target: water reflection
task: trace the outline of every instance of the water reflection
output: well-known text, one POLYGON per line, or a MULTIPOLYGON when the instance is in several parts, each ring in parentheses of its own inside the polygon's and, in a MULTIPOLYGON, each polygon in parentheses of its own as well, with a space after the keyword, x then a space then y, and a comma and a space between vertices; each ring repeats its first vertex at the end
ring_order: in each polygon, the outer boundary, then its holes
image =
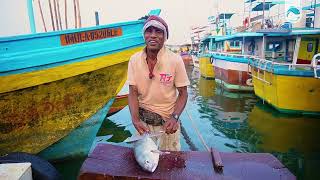
POLYGON ((269 151, 286 152, 291 149, 295 148, 294 149, 300 152, 320 152, 320 143, 315 143, 320 132, 320 120, 312 117, 302 116, 281 114, 269 106, 261 103, 263 102, 258 102, 252 111, 249 115, 249 126, 255 129, 261 135, 262 143, 258 147, 265 151, 269 151))
POLYGON ((300 179, 319 179, 320 177, 317 171, 320 164, 320 144, 317 143, 320 132, 320 122, 318 117, 314 117, 299 115, 293 115, 281 114, 270 106, 258 102, 249 115, 248 125, 252 128, 258 133, 256 133, 260 140, 257 145, 257 149, 262 152, 271 152, 282 162, 300 179))
POLYGON ((108 142, 113 142, 117 143, 122 142, 129 137, 133 136, 129 130, 125 130, 125 126, 120 125, 115 123, 109 119, 107 118, 106 118, 103 123, 98 132, 96 136, 98 137, 109 136, 107 135, 111 135, 113 136, 106 140, 108 142))
MULTIPOLYGON (((187 111, 190 111, 207 144, 221 151, 234 152, 266 152, 274 154, 290 171, 296 175, 298 179, 320 179, 318 171, 320 163, 320 144, 316 142, 320 132, 320 124, 319 117, 314 117, 299 115, 288 115, 280 113, 268 105, 262 103, 254 94, 232 93, 223 90, 216 86, 214 80, 209 80, 199 77, 196 71, 192 71, 189 75, 192 84, 189 89, 192 96, 187 105, 187 111)), ((191 131, 194 131, 187 121, 184 121, 185 128, 191 139, 199 150, 204 150, 196 135, 191 131)))
MULTIPOLYGON (((189 75, 191 81, 191 85, 189 89, 189 94, 192 94, 193 96, 187 105, 187 111, 190 111, 193 118, 197 123, 198 128, 201 129, 202 135, 205 138, 208 145, 216 148, 222 151, 237 152, 249 152, 253 150, 250 143, 248 144, 247 140, 253 130, 248 130, 247 125, 248 113, 250 112, 257 100, 254 94, 234 93, 224 91, 218 87, 216 85, 214 80, 209 80, 199 76, 194 70, 189 75)), ((197 144, 197 137, 192 135, 194 143, 197 144)), ((188 133, 192 133, 192 126, 188 132, 188 133)), ((187 127, 188 123, 182 124, 187 127)), ((257 141, 255 138, 253 141, 257 141)))

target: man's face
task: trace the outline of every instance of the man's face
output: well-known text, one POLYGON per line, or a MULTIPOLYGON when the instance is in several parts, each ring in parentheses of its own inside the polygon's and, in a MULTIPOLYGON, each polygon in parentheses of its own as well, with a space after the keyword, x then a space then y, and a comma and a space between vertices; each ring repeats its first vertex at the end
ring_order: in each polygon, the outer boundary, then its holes
POLYGON ((144 34, 146 46, 147 46, 147 49, 152 50, 160 50, 163 46, 165 38, 164 37, 164 33, 161 29, 151 26, 147 28, 144 34))

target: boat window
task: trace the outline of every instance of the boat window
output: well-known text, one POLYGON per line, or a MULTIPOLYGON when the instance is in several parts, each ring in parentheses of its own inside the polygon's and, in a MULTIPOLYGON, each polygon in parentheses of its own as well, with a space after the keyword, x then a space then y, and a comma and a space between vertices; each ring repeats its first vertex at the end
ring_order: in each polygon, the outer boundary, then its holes
POLYGON ((308 53, 309 52, 313 52, 313 43, 308 43, 307 48, 308 53))
POLYGON ((281 46, 280 43, 275 43, 274 46, 274 50, 276 51, 280 51, 281 50, 281 46))
POLYGON ((237 47, 240 46, 240 42, 238 41, 236 41, 235 43, 235 47, 236 45, 237 47))
POLYGON ((280 51, 282 49, 281 42, 269 42, 267 45, 267 51, 280 51))

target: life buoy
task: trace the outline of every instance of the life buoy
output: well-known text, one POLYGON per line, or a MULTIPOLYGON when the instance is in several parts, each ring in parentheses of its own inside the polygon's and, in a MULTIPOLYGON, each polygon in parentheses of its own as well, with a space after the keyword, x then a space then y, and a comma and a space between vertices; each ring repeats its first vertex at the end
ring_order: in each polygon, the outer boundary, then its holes
POLYGON ((210 63, 213 64, 214 60, 213 56, 211 56, 210 59, 210 63))
POLYGON ((253 86, 252 78, 246 80, 246 84, 249 86, 253 86))
POLYGON ((15 152, 17 153, 11 153, 7 155, 0 157, 0 164, 11 163, 15 163, 30 162, 32 165, 32 178, 35 180, 58 180, 63 179, 61 175, 50 163, 43 159, 35 155, 34 155, 27 153, 19 152, 15 152))

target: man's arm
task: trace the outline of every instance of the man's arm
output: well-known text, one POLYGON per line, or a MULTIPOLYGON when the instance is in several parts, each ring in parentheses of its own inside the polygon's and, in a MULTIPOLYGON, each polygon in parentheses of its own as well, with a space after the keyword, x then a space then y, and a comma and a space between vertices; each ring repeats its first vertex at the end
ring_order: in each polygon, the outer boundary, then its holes
MULTIPOLYGON (((186 103, 187 103, 188 95, 187 90, 187 86, 182 86, 184 87, 179 87, 177 88, 179 93, 178 98, 177 97, 175 108, 173 114, 178 114, 176 115, 180 116, 185 107, 186 103)), ((172 117, 170 117, 170 119, 166 121, 166 122, 164 125, 164 129, 168 134, 172 134, 176 132, 179 126, 179 121, 178 121, 172 117)))
POLYGON ((132 122, 136 129, 139 133, 139 134, 143 134, 145 132, 149 132, 149 129, 145 126, 144 126, 139 117, 139 109, 138 96, 138 92, 137 87, 133 85, 129 85, 129 90, 128 103, 131 115, 132 122))

